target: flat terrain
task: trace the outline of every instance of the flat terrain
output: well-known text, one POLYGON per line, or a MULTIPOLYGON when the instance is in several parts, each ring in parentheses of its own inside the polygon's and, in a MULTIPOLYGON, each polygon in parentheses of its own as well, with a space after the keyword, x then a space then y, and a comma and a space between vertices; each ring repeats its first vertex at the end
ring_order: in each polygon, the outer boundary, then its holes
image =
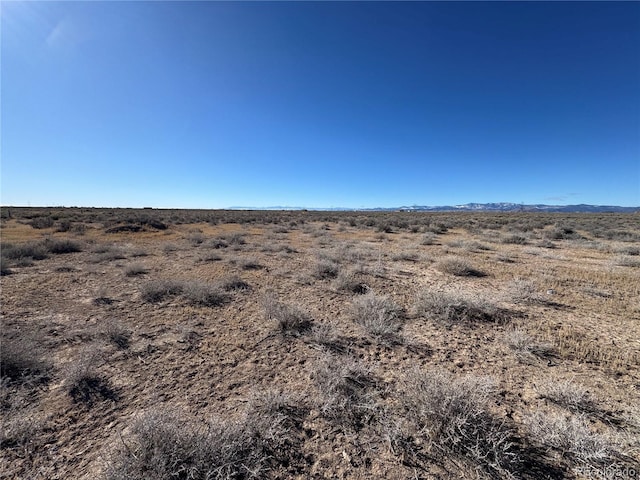
POLYGON ((464 478, 639 478, 640 463, 640 217, 636 214, 265 212, 2 208, 2 240, 2 422, 0 479, 287 478, 423 479, 464 478))

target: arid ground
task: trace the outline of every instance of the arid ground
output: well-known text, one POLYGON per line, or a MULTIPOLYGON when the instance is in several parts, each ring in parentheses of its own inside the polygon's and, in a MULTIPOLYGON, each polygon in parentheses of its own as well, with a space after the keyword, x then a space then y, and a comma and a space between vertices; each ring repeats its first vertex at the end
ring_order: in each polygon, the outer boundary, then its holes
POLYGON ((0 477, 10 479, 139 479, 348 478, 352 479, 569 478, 639 478, 640 464, 640 216, 636 214, 442 213, 396 212, 283 212, 1 208, 2 421, 0 477))

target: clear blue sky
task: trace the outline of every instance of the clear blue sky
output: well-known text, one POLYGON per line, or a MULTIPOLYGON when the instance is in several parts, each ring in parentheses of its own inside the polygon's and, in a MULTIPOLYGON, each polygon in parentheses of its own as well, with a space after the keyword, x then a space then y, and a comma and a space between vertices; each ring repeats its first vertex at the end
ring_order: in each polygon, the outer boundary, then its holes
POLYGON ((1 7, 1 203, 7 205, 52 205, 211 208, 246 206, 366 207, 502 201, 557 204, 589 203, 640 206, 640 2, 415 2, 401 3, 37 2, 3 1, 1 7))

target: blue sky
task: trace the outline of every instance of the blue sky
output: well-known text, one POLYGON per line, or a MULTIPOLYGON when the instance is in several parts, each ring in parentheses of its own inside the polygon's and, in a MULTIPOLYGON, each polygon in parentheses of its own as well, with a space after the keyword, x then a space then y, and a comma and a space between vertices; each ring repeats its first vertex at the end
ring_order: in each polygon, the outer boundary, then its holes
POLYGON ((251 206, 361 207, 453 204, 500 201, 558 204, 588 203, 640 206, 640 2, 425 2, 389 3, 101 2, 1 2, 1 202, 5 205, 39 205, 204 208, 251 206))

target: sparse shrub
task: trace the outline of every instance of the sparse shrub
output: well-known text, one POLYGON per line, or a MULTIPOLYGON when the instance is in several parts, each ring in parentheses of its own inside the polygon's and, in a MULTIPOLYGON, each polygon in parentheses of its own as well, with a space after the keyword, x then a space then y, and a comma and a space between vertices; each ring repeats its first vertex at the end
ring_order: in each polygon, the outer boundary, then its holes
POLYGON ((621 255, 613 259, 612 262, 613 265, 618 266, 637 268, 640 267, 640 260, 631 256, 621 255))
POLYGON ((630 245, 626 246, 624 246, 618 247, 614 249, 615 253, 622 255, 636 256, 640 255, 640 246, 630 245))
POLYGON ((552 240, 575 239, 579 239, 584 238, 576 232, 572 227, 554 226, 554 227, 544 232, 544 236, 548 239, 552 240))
POLYGON ((315 366, 312 376, 316 383, 319 393, 317 406, 323 416, 331 421, 341 428, 348 430, 359 430, 374 418, 376 407, 376 399, 375 382, 371 370, 361 362, 352 357, 325 354, 315 366))
POLYGON ((196 281, 191 281, 189 282, 184 282, 182 286, 182 294, 193 304, 212 307, 222 305, 229 300, 229 296, 220 286, 196 281))
POLYGON ((54 223, 54 219, 49 216, 45 216, 47 217, 37 217, 33 219, 28 223, 35 229, 45 229, 53 227, 54 223))
POLYGON ((148 269, 142 264, 136 263, 130 265, 126 267, 125 272, 126 276, 136 276, 143 275, 148 273, 148 269))
POLYGON ((238 418, 214 417, 207 421, 194 421, 175 411, 155 410, 139 416, 130 428, 132 436, 112 457, 106 472, 106 480, 168 480, 173 478, 195 480, 227 480, 264 478, 268 471, 280 461, 285 462, 289 459, 281 458, 289 439, 282 415, 249 410, 238 418))
POLYGON ((410 430, 407 434, 412 435, 424 440, 427 449, 430 453, 447 457, 456 456, 494 475, 508 474, 517 469, 518 459, 513 444, 513 433, 500 421, 489 412, 489 403, 496 390, 493 383, 489 378, 469 376, 458 378, 444 371, 421 371, 416 369, 409 372, 401 385, 401 400, 410 430))
POLYGON ((4 328, 2 333, 0 349, 0 371, 2 379, 19 382, 37 382, 45 379, 48 373, 51 368, 51 364, 45 359, 44 353, 34 337, 12 328, 8 329, 4 328))
POLYGON ((406 261, 415 262, 419 261, 420 257, 418 253, 414 251, 408 251, 404 250, 393 255, 392 258, 393 261, 406 261))
POLYGON ((554 413, 545 413, 538 411, 524 417, 524 423, 528 430, 529 437, 534 443, 547 448, 551 447, 561 455, 582 462, 601 464, 619 457, 619 453, 615 442, 601 434, 591 431, 587 420, 581 415, 572 415, 568 417, 554 413))
POLYGON ((524 235, 516 234, 510 234, 512 235, 508 235, 501 238, 501 242, 505 244, 512 244, 523 245, 527 244, 528 240, 527 239, 524 235))
POLYGON ((199 258, 199 261, 204 262, 209 262, 220 261, 222 260, 222 256, 216 253, 210 252, 211 253, 206 253, 202 254, 199 258))
POLYGON ((334 287, 338 290, 358 294, 363 294, 367 293, 370 289, 367 285, 359 281, 354 273, 349 271, 340 271, 335 279, 333 283, 334 287))
POLYGON ((206 247, 216 249, 227 248, 228 244, 224 239, 220 238, 216 238, 209 240, 205 245, 206 247))
POLYGON ((339 337, 335 325, 330 322, 325 322, 321 323, 316 323, 312 326, 309 341, 313 344, 325 347, 330 350, 334 350, 339 349, 339 337))
POLYGON ((44 246, 43 242, 29 242, 21 245, 7 244, 2 245, 2 257, 9 259, 17 259, 30 258, 34 260, 42 260, 48 258, 48 249, 44 246))
POLYGON ((485 274, 471 266, 466 260, 454 257, 450 257, 442 260, 436 263, 436 268, 441 272, 457 276, 463 276, 480 277, 485 276, 485 274))
POLYGON ((248 283, 237 276, 232 276, 222 280, 220 284, 221 288, 227 291, 243 291, 248 290, 251 288, 248 283))
POLYGON ((226 241, 227 241, 229 245, 234 245, 238 246, 246 244, 245 235, 244 233, 238 232, 234 232, 224 237, 226 241))
POLYGON ((340 270, 339 264, 329 259, 319 259, 313 269, 313 276, 316 278, 321 279, 336 278, 340 270))
POLYGON ((126 328, 121 322, 115 319, 109 319, 102 324, 102 332, 108 341, 118 348, 123 350, 129 348, 129 346, 131 335, 131 331, 126 328))
POLYGON ((420 243, 425 246, 429 245, 433 245, 437 244, 437 239, 436 234, 429 232, 428 232, 423 235, 420 243))
POLYGON ((371 291, 354 299, 351 308, 351 314, 354 321, 363 327, 367 333, 377 337, 388 337, 396 335, 402 327, 402 309, 387 296, 378 295, 371 291))
POLYGON ((428 291, 426 290, 419 293, 414 304, 413 311, 415 315, 426 318, 448 323, 505 323, 509 318, 509 314, 494 304, 482 299, 476 299, 463 295, 428 291))
POLYGON ((182 282, 174 280, 165 279, 163 280, 154 280, 142 286, 141 293, 142 299, 147 302, 158 302, 170 296, 182 294, 184 286, 182 282))
POLYGON ((69 232, 71 228, 71 222, 67 220, 63 221, 61 221, 57 223, 56 230, 58 232, 69 232))
POLYGON ((74 402, 88 405, 92 405, 95 401, 104 399, 117 400, 116 392, 112 389, 108 381, 99 373, 97 368, 101 358, 99 351, 93 346, 89 346, 83 350, 68 364, 64 370, 64 384, 68 394, 70 395, 74 402))
POLYGON ((505 263, 515 263, 515 260, 511 257, 507 255, 503 254, 499 254, 497 255, 496 256, 496 260, 505 263))
POLYGON ((297 306, 282 303, 278 301, 271 295, 267 295, 263 301, 264 314, 266 320, 274 323, 278 331, 283 334, 296 336, 309 331, 312 325, 312 320, 309 314, 297 306))
POLYGON ((549 400, 575 413, 593 413, 597 411, 596 401, 587 389, 579 385, 569 381, 554 381, 545 382, 537 388, 541 397, 549 400))
POLYGON ((203 244, 206 239, 206 238, 201 231, 193 231, 188 234, 186 238, 191 244, 193 247, 203 244))
POLYGON ((8 259, 1 255, 0 260, 0 276, 3 276, 12 274, 13 272, 10 267, 12 265, 8 259))
POLYGON ((545 342, 538 342, 531 336, 521 329, 516 328, 506 333, 505 337, 508 346, 516 352, 518 359, 524 362, 530 361, 534 356, 537 357, 544 358, 553 356, 555 352, 553 346, 545 342))
POLYGON ((510 299, 513 303, 520 304, 526 304, 530 305, 535 304, 541 304, 546 302, 546 298, 537 292, 536 286, 532 281, 521 278, 515 278, 509 285, 507 290, 509 291, 510 299))

